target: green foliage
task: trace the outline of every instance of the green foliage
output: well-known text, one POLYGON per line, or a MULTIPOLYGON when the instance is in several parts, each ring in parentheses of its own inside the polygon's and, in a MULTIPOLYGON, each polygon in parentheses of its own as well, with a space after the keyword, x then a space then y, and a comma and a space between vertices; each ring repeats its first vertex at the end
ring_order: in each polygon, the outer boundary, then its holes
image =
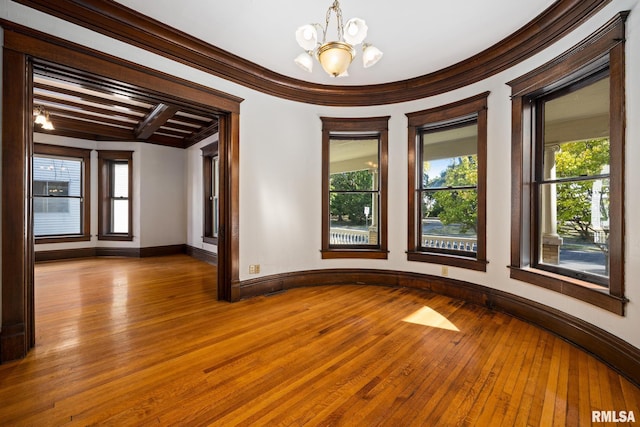
MULTIPOLYGON (((583 181, 562 184, 558 184, 556 188, 557 198, 557 217, 558 229, 566 233, 576 233, 583 239, 591 240, 593 229, 591 214, 591 202, 593 194, 593 181, 583 181)), ((556 177, 573 177, 598 175, 603 173, 603 167, 609 164, 609 142, 607 138, 579 141, 562 144, 561 150, 555 154, 556 177)))
MULTIPOLYGON (((477 192, 473 190, 447 190, 431 193, 430 201, 423 201, 423 208, 429 209, 428 214, 433 217, 437 216, 443 224, 459 224, 461 234, 470 231, 475 232, 477 223, 477 192)), ((440 177, 433 178, 427 183, 432 187, 455 187, 477 185, 477 156, 458 157, 455 162, 442 172, 440 177)))
MULTIPOLYGON (((330 214, 341 222, 347 219, 353 225, 362 225, 366 223, 364 212, 364 206, 372 206, 372 198, 371 193, 338 193, 330 192, 330 214)), ((367 170, 361 170, 334 174, 330 176, 330 191, 371 191, 373 183, 373 175, 367 170)), ((372 217, 370 213, 369 219, 372 217)))

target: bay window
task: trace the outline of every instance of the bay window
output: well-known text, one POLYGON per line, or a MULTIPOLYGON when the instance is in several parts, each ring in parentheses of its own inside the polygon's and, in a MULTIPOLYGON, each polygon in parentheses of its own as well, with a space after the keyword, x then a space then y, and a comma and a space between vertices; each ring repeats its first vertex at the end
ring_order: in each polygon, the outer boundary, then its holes
POLYGON ((90 150, 35 143, 34 146, 32 183, 34 222, 34 234, 36 243, 47 243, 90 240, 90 186, 87 185, 90 174, 90 150))
POLYGON ((387 258, 387 175, 388 117, 362 118, 323 118, 322 158, 323 174, 322 225, 322 258, 387 258))
POLYGON ((203 192, 204 196, 203 203, 203 241, 207 243, 217 244, 218 239, 219 217, 219 166, 218 141, 202 148, 203 164, 203 192))
POLYGON ((621 13, 595 33, 566 53, 533 71, 509 83, 512 88, 513 139, 512 144, 512 197, 513 201, 511 259, 511 277, 574 297, 622 315, 626 301, 624 293, 624 24, 626 13, 621 13))
POLYGON ((421 261, 486 271, 485 242, 485 200, 487 92, 477 96, 443 106, 408 114, 409 130, 409 206, 408 257, 409 261, 421 261))
POLYGON ((99 184, 99 199, 100 203, 98 213, 99 233, 97 237, 101 240, 133 240, 132 221, 132 151, 118 151, 98 150, 99 184))

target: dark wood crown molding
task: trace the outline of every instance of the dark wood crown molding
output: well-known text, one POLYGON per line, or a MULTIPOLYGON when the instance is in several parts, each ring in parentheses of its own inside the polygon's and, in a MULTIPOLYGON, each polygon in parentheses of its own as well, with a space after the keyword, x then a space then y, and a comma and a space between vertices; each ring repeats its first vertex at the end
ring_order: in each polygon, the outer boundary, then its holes
POLYGON ((607 4, 611 0, 559 0, 519 30, 491 47, 461 62, 432 73, 406 80, 382 84, 361 86, 340 86, 315 84, 284 76, 200 40, 112 1, 101 0, 12 0, 124 42, 136 46, 236 83, 281 98, 313 104, 337 106, 358 106, 381 105, 415 100, 450 91, 484 79, 513 66, 549 46, 575 28, 607 4))

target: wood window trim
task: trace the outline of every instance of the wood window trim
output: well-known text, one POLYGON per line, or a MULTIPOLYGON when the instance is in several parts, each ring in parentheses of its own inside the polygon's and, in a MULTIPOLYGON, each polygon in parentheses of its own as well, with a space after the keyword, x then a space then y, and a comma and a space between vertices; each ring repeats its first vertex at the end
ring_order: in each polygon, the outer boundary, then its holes
POLYGON ((91 163, 90 159, 92 150, 70 147, 53 145, 38 143, 34 143, 34 155, 47 155, 82 159, 83 164, 82 179, 82 221, 81 234, 75 235, 53 236, 46 236, 34 237, 35 244, 56 243, 63 243, 83 241, 89 241, 91 238, 91 206, 90 202, 91 198, 91 187, 90 183, 91 171, 91 163))
POLYGON ((351 118, 341 118, 321 117, 322 125, 322 249, 320 250, 322 259, 356 258, 375 259, 388 259, 388 221, 387 217, 388 207, 388 123, 390 116, 383 117, 351 118), (379 150, 379 193, 380 197, 379 206, 379 227, 378 246, 374 248, 338 248, 330 246, 330 232, 329 169, 329 150, 332 134, 353 133, 365 134, 376 133, 380 141, 379 150))
POLYGON ((512 89, 512 200, 510 277, 528 283, 558 292, 623 316, 627 300, 624 293, 624 181, 625 109, 625 73, 624 56, 625 22, 629 12, 621 12, 602 27, 570 50, 538 68, 508 83, 512 89), (609 270, 609 291, 591 283, 530 267, 533 250, 530 244, 534 241, 531 210, 533 201, 531 186, 533 168, 530 156, 535 143, 532 136, 531 100, 561 88, 572 82, 595 73, 607 65, 609 69, 610 89, 610 177, 611 195, 610 199, 609 270))
POLYGON ((406 114, 408 121, 408 223, 407 246, 407 260, 412 261, 433 263, 469 269, 479 271, 486 271, 486 266, 488 262, 486 258, 486 189, 487 157, 487 100, 490 92, 486 92, 452 103, 425 110, 406 114), (417 173, 418 167, 418 160, 417 139, 420 127, 430 123, 444 122, 471 115, 477 114, 478 140, 477 139, 478 176, 477 191, 478 195, 477 230, 477 250, 475 259, 448 254, 439 254, 432 252, 426 252, 419 250, 417 238, 419 228, 417 211, 419 206, 417 191, 419 190, 417 173))
POLYGON ((214 157, 219 156, 218 140, 201 148, 203 160, 203 242, 206 243, 216 245, 218 244, 218 237, 213 235, 212 225, 213 215, 213 210, 210 198, 212 194, 212 175, 213 171, 211 162, 214 157))
POLYGON ((123 241, 132 241, 134 237, 132 224, 133 210, 133 151, 115 150, 98 150, 98 196, 99 200, 98 213, 98 240, 123 241), (111 178, 110 165, 117 161, 126 161, 128 164, 128 216, 129 221, 127 233, 114 233, 110 231, 111 214, 110 211, 110 185, 111 178))

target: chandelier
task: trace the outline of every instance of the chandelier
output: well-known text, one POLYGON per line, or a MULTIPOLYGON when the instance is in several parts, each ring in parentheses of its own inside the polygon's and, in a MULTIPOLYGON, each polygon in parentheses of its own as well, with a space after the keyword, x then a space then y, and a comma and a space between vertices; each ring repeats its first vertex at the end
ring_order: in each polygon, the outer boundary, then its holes
POLYGON ((368 68, 378 62, 383 54, 380 50, 373 46, 363 42, 367 34, 368 27, 363 19, 353 18, 343 24, 342 14, 338 0, 335 0, 327 11, 325 25, 317 24, 309 24, 299 27, 296 32, 296 41, 306 51, 295 58, 295 63, 308 72, 312 72, 314 57, 318 60, 324 70, 332 77, 348 76, 348 68, 356 54, 355 46, 362 43, 362 55, 364 68, 368 68), (337 40, 331 41, 326 40, 329 23, 332 11, 336 15, 337 23, 337 40), (318 35, 321 31, 323 41, 319 42, 318 35))
POLYGON ((47 130, 53 130, 54 128, 49 116, 49 112, 42 106, 36 105, 38 106, 34 106, 33 113, 35 123, 40 125, 42 129, 47 130))

